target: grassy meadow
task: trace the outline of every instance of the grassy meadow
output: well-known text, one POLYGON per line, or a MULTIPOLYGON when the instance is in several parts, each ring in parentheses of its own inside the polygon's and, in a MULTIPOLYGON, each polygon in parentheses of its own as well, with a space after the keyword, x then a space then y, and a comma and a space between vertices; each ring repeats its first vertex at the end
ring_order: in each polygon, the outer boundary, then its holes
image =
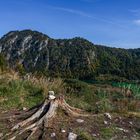
POLYGON ((69 103, 70 104, 74 106, 85 110, 89 112, 95 113, 114 112, 126 113, 127 112, 134 111, 138 112, 140 111, 139 106, 140 108, 140 85, 136 84, 126 83, 122 82, 113 82, 109 84, 103 84, 89 83, 85 82, 75 79, 59 79, 61 78, 53 79, 32 76, 28 77, 27 76, 21 77, 16 73, 11 74, 7 73, 9 74, 4 74, 0 79, 0 109, 3 110, 17 109, 22 109, 23 107, 30 108, 42 102, 47 96, 49 90, 54 90, 57 96, 58 95, 64 95, 66 99, 69 103))

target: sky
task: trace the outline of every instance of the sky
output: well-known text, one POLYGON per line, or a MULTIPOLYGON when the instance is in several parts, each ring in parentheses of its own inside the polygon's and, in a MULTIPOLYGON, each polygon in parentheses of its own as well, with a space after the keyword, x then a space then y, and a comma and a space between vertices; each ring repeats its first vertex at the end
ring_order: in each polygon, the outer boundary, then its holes
POLYGON ((82 37, 89 40, 95 44, 100 44, 114 47, 123 48, 140 48, 140 0, 0 0, 0 38, 9 31, 18 30, 30 29, 39 31, 44 33, 53 38, 65 38, 82 37))

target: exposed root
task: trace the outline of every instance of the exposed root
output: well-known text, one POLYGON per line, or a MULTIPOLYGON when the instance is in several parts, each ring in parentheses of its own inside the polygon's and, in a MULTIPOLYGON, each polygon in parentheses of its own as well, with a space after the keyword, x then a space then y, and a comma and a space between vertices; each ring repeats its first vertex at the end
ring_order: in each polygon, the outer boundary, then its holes
POLYGON ((46 128, 49 126, 49 123, 52 118, 54 118, 57 112, 57 108, 59 107, 63 109, 68 115, 75 116, 90 116, 86 114, 83 114, 83 111, 79 109, 69 106, 66 102, 63 97, 61 97, 51 100, 48 103, 48 100, 45 100, 44 102, 37 111, 28 118, 21 122, 17 124, 12 128, 10 133, 7 134, 2 138, 3 140, 7 138, 10 140, 14 140, 18 138, 18 137, 24 133, 29 131, 31 132, 27 139, 28 140, 32 139, 32 138, 39 128, 43 127, 46 128))
POLYGON ((48 108, 49 104, 47 104, 46 100, 44 101, 44 103, 42 106, 39 110, 37 110, 37 112, 35 112, 35 114, 32 115, 32 116, 26 119, 27 119, 19 123, 16 125, 12 129, 13 132, 14 130, 18 129, 19 127, 22 127, 25 126, 26 124, 34 120, 37 119, 41 116, 43 112, 46 113, 48 108), (45 111, 45 112, 44 111, 45 111))

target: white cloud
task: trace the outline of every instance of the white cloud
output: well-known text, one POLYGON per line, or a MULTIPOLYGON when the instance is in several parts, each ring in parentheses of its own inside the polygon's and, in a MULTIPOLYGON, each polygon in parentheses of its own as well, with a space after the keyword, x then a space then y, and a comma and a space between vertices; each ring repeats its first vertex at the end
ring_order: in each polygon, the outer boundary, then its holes
POLYGON ((135 20, 133 21, 135 24, 140 26, 140 19, 135 20))

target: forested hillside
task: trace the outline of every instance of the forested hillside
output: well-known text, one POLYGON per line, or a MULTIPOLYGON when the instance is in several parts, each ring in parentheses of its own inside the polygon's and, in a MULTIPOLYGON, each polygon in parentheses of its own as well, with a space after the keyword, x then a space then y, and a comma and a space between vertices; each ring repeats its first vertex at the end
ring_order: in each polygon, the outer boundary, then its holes
POLYGON ((78 37, 71 39, 53 39, 39 32, 36 31, 26 30, 23 31, 13 31, 3 36, 0 40, 0 51, 1 55, 0 56, 1 60, 0 61, 0 65, 3 69, 6 65, 13 68, 21 73, 30 72, 41 74, 48 76, 63 77, 69 78, 92 79, 104 79, 105 77, 109 78, 113 76, 117 79, 140 80, 140 49, 126 49, 112 48, 104 46, 94 44, 85 39, 78 37))

